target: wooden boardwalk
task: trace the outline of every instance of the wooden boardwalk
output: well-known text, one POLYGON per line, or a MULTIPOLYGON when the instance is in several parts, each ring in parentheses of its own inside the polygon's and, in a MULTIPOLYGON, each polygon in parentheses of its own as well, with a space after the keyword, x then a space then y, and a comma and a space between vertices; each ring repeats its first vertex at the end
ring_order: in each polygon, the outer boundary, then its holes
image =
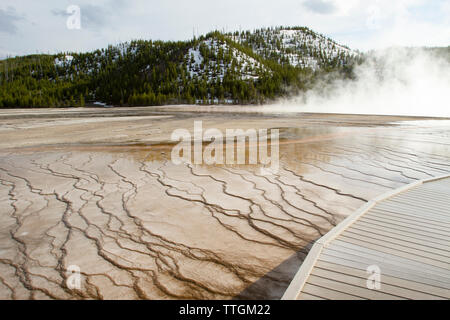
POLYGON ((426 180, 422 180, 389 193, 371 201, 316 242, 282 298, 286 300, 314 300, 331 299, 335 300, 358 299, 380 299, 384 300, 405 299, 450 299, 450 176, 426 180))

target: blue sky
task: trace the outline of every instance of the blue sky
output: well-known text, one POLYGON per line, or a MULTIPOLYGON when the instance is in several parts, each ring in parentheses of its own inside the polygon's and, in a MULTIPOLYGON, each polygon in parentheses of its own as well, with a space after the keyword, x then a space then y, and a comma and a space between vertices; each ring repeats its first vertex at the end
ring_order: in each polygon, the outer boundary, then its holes
POLYGON ((39 52, 86 51, 137 38, 144 39, 183 40, 191 38, 195 34, 203 34, 214 29, 231 31, 281 25, 295 25, 306 26, 333 38, 339 42, 364 51, 397 45, 420 46, 450 46, 450 0, 375 0, 371 1, 355 0, 232 0, 225 1, 197 0, 184 1, 180 0, 100 0, 95 2, 84 0, 2 0, 0 4, 0 57, 19 55, 39 52), (66 11, 71 4, 81 7, 81 30, 71 30, 67 28, 68 15, 66 11))

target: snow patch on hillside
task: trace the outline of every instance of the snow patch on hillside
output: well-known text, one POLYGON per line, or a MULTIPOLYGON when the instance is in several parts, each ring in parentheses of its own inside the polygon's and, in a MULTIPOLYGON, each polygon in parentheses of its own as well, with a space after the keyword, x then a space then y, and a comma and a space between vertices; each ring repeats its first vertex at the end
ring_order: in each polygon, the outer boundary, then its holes
POLYGON ((205 78, 209 82, 218 80, 222 82, 226 75, 232 73, 236 74, 241 80, 258 79, 260 75, 266 72, 270 72, 266 67, 255 59, 217 39, 208 39, 201 42, 189 50, 185 57, 188 72, 191 78, 205 78))
POLYGON ((230 38, 236 42, 250 47, 258 54, 268 59, 276 60, 280 64, 289 64, 295 67, 310 68, 314 70, 320 69, 321 65, 334 62, 338 66, 342 66, 349 62, 351 57, 358 55, 357 51, 352 51, 347 47, 341 45, 330 39, 304 28, 292 29, 271 28, 267 29, 256 30, 252 33, 248 32, 229 34, 230 38))
POLYGON ((71 64, 74 58, 73 56, 69 55, 65 55, 65 56, 61 58, 61 60, 58 58, 55 59, 55 66, 62 67, 64 67, 71 64))

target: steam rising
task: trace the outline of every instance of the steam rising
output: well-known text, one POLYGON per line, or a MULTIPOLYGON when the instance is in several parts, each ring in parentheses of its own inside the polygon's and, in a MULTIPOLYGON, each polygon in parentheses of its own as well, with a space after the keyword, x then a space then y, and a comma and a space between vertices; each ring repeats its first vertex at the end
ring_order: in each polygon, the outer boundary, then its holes
POLYGON ((424 49, 393 48, 369 53, 365 62, 355 68, 356 80, 334 80, 324 79, 311 90, 302 95, 280 103, 285 111, 331 113, 372 114, 422 116, 450 117, 450 67, 449 50, 444 54, 438 54, 436 50, 424 49))

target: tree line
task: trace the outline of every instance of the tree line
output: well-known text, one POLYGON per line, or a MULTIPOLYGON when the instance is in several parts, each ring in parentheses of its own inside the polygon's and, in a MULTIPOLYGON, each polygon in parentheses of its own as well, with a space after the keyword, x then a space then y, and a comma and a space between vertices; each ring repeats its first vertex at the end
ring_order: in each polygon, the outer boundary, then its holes
MULTIPOLYGON (((308 68, 294 67, 287 63, 280 63, 280 59, 270 59, 255 53, 253 44, 234 42, 229 35, 216 31, 189 41, 170 42, 139 40, 87 53, 62 53, 55 55, 32 55, 7 59, 0 61, 0 107, 81 107, 99 101, 113 105, 129 106, 148 105, 212 103, 260 104, 307 88, 318 73, 308 68), (194 76, 191 68, 194 57, 188 53, 196 47, 202 58, 202 62, 194 76), (251 58, 255 65, 246 65, 235 54, 251 58), (205 45, 207 41, 214 41, 219 44, 217 48, 205 45), (254 75, 254 77, 244 77, 242 73, 254 75)), ((327 72, 344 66, 329 63, 327 72)))

